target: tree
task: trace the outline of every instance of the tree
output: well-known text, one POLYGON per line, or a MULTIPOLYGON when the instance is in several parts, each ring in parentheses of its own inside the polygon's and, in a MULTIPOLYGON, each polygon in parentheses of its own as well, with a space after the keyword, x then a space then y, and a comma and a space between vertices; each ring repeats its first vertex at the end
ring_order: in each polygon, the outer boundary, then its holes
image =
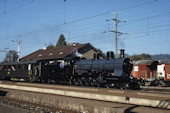
POLYGON ((141 60, 141 57, 138 55, 133 55, 129 58, 132 60, 141 60))
POLYGON ((51 48, 49 49, 54 48, 55 48, 55 47, 51 42, 47 47, 47 49, 51 48))
POLYGON ((75 43, 77 45, 81 45, 81 43, 77 43, 79 42, 75 43))
POLYGON ((101 53, 103 53, 101 49, 100 48, 96 49, 101 53))
POLYGON ((56 45, 56 47, 63 47, 67 46, 64 35, 62 34, 61 34, 56 45))
POLYGON ((7 53, 6 52, 5 60, 4 58, 3 62, 16 62, 18 57, 17 52, 15 50, 11 50, 7 53))
POLYGON ((151 55, 143 53, 144 54, 137 55, 133 55, 130 57, 132 61, 133 60, 152 60, 152 59, 151 55))
POLYGON ((141 54, 142 59, 145 60, 152 60, 152 59, 151 55, 147 54, 143 54, 145 53, 141 54))

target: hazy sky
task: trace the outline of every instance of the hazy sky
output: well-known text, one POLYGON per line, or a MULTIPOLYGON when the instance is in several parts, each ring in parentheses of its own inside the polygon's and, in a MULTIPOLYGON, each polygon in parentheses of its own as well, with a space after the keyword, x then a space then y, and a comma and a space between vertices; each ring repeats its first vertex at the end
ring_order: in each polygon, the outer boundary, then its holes
POLYGON ((13 50, 17 51, 18 43, 17 43, 19 36, 21 39, 21 57, 29 54, 50 44, 56 44, 60 34, 64 34, 67 42, 70 43, 76 42, 83 43, 91 43, 94 47, 99 48, 104 52, 112 50, 115 51, 115 32, 107 32, 111 30, 114 31, 115 29, 115 21, 111 20, 115 18, 115 12, 118 12, 118 20, 128 22, 122 22, 118 23, 118 31, 124 33, 124 34, 118 36, 118 49, 125 49, 125 52, 130 55, 143 53, 154 54, 170 54, 170 0, 64 0, 0 0, 0 62, 4 59, 5 55, 4 51, 13 50), (109 20, 111 21, 104 21, 109 20))

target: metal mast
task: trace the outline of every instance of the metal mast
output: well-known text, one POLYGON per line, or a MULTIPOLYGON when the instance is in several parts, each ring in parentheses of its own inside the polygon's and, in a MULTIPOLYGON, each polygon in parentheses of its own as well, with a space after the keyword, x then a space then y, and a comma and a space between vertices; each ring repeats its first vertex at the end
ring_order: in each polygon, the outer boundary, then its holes
POLYGON ((118 47, 117 43, 118 39, 117 40, 118 34, 117 27, 118 21, 117 17, 117 13, 116 11, 116 16, 115 20, 116 24, 116 33, 115 31, 116 37, 116 49, 115 47, 116 51, 115 49, 116 53, 116 59, 117 57, 117 49, 118 51, 117 47, 118 47))
POLYGON ((20 54, 20 37, 19 35, 18 46, 18 55, 17 62, 19 62, 20 54))
POLYGON ((118 32, 118 28, 117 30, 118 26, 118 23, 121 22, 128 22, 126 21, 122 21, 118 20, 118 14, 119 13, 115 12, 115 18, 108 20, 104 20, 107 21, 114 20, 115 22, 115 31, 111 30, 108 30, 108 32, 114 32, 116 35, 116 46, 115 50, 116 54, 115 56, 117 59, 117 57, 118 51, 117 53, 118 47, 118 35, 127 34, 127 33, 118 32))

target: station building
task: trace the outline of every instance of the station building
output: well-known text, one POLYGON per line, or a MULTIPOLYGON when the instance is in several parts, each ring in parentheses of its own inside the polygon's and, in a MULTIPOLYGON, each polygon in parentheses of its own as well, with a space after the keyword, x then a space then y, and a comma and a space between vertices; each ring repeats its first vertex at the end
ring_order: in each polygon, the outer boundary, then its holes
POLYGON ((58 47, 43 49, 38 50, 20 59, 20 61, 24 61, 41 60, 70 60, 76 57, 80 57, 86 59, 93 59, 94 55, 94 53, 98 53, 100 58, 100 59, 105 58, 105 55, 99 51, 93 46, 89 43, 85 43, 87 44, 82 44, 78 45, 74 44, 69 44, 68 46, 59 48, 58 47))

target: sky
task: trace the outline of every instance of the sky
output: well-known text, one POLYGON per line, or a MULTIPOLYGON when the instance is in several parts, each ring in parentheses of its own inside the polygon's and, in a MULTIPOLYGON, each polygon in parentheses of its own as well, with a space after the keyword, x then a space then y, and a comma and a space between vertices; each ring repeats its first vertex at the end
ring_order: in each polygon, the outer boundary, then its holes
POLYGON ((65 36, 67 43, 89 43, 98 49, 100 49, 105 53, 108 51, 115 51, 116 37, 115 33, 109 31, 115 31, 116 27, 114 19, 116 18, 116 11, 119 22, 117 28, 119 32, 124 34, 118 35, 118 49, 125 49, 125 53, 131 55, 145 53, 153 55, 158 54, 170 54, 170 0, 0 0, 0 62, 5 58, 5 54, 10 50, 14 50, 18 51, 18 45, 19 37, 21 41, 20 46, 20 58, 21 58, 39 49, 42 49, 50 44, 56 45, 56 43, 61 33, 65 36))

